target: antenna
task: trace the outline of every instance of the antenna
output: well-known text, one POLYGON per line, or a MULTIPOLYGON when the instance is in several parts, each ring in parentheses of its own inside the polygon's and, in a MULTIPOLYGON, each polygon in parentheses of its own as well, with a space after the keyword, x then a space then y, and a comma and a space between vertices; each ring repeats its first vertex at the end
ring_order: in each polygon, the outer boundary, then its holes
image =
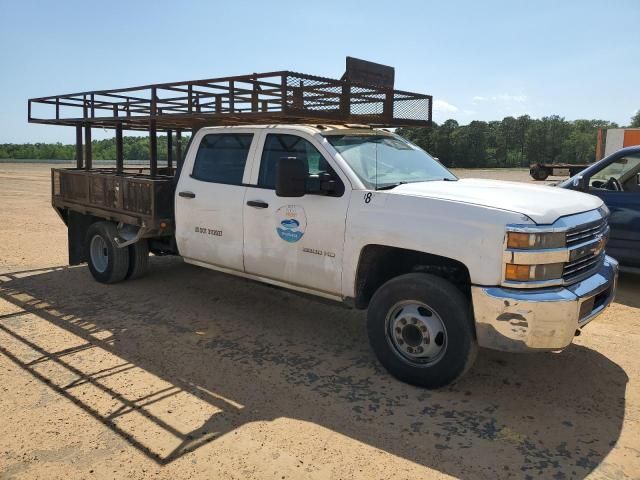
POLYGON ((377 192, 378 188, 378 143, 374 141, 375 149, 375 189, 377 192))

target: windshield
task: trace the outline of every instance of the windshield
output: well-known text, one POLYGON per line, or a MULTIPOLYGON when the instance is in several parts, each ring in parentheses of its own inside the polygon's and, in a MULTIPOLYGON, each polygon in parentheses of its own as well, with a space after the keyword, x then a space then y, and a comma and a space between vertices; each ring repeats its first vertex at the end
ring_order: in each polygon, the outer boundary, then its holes
POLYGON ((391 188, 400 184, 406 183, 439 180, 456 180, 457 178, 436 160, 421 149, 400 137, 387 135, 327 135, 326 137, 331 144, 340 154, 367 187, 378 189, 391 188))
POLYGON ((640 172, 640 154, 635 155, 630 155, 616 160, 598 172, 594 173, 591 179, 592 186, 593 186, 593 180, 606 181, 613 177, 621 183, 626 182, 632 176, 640 172))

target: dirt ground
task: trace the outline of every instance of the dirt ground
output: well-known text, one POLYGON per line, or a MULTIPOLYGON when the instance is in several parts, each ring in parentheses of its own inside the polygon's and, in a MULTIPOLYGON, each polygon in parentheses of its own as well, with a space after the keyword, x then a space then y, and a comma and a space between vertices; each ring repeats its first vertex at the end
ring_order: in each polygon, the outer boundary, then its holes
MULTIPOLYGON (((50 166, 0 164, 0 478, 164 478, 380 479, 465 478, 640 478, 640 277, 622 274, 617 302, 563 352, 520 356, 482 350, 472 371, 454 386, 437 391, 422 390, 396 381, 377 363, 367 344, 363 313, 189 265, 176 258, 152 258, 151 273, 143 279, 110 286, 94 282, 85 266, 67 268, 65 227, 50 207, 50 166)), ((527 171, 458 171, 458 175, 528 181, 527 171)))

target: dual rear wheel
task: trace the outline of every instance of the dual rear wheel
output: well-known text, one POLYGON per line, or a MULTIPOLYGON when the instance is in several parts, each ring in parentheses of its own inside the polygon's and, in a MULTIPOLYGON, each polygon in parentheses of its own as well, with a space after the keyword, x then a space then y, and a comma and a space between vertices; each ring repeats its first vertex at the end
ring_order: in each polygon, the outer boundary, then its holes
POLYGON ((148 271, 148 259, 149 255, 148 244, 146 240, 141 240, 127 247, 119 248, 114 240, 118 235, 115 224, 108 222, 98 222, 91 225, 87 231, 86 244, 89 269, 93 277, 101 283, 116 283, 128 279, 134 279, 142 276, 148 271))

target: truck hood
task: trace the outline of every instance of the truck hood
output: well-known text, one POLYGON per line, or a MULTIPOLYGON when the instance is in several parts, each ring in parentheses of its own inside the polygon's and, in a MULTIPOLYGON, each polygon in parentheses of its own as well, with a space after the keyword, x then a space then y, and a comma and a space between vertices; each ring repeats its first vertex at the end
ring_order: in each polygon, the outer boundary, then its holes
POLYGON ((599 208, 603 202, 597 197, 582 193, 549 186, 542 186, 524 183, 479 179, 461 179, 457 181, 441 181, 419 182, 400 185, 387 193, 438 199, 479 205, 523 214, 527 216, 537 224, 550 224, 555 222, 558 218, 599 208))

